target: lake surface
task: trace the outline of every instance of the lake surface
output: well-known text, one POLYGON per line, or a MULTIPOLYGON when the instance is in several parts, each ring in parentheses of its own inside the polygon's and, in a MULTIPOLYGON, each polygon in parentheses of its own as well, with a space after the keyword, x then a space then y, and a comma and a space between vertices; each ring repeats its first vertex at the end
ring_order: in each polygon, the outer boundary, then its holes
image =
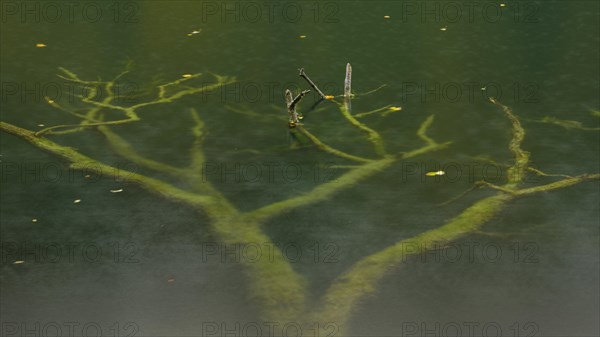
MULTIPOLYGON (((270 219, 263 227, 270 240, 282 247, 294 270, 304 276, 315 299, 324 293, 333 280, 361 258, 445 223, 475 202, 495 192, 479 189, 446 206, 438 205, 466 191, 477 179, 502 184, 513 158, 508 148, 511 127, 502 110, 487 100, 496 96, 520 117, 527 134, 522 148, 531 153, 532 166, 547 173, 571 175, 600 172, 600 132, 540 122, 546 117, 579 122, 585 128, 600 128, 599 2, 577 1, 524 1, 463 3, 428 1, 273 2, 165 1, 81 2, 2 1, 1 32, 1 120, 31 130, 80 122, 79 118, 48 104, 48 98, 81 115, 88 110, 77 96, 86 93, 71 82, 57 77, 62 66, 87 81, 110 80, 132 63, 131 70, 116 82, 125 107, 154 99, 159 85, 202 72, 205 76, 182 83, 198 87, 212 83, 211 73, 236 78, 233 84, 137 111, 141 121, 110 127, 145 157, 179 167, 189 164, 194 122, 189 109, 195 109, 204 122, 204 166, 198 173, 243 212, 303 193, 342 175, 353 163, 319 150, 300 134, 290 132, 283 92, 311 89, 298 74, 299 67, 329 95, 342 95, 346 63, 352 63, 352 91, 358 94, 385 87, 352 100, 352 113, 368 112, 387 105, 402 109, 359 119, 380 133, 391 153, 407 152, 422 145, 415 132, 430 114, 436 117, 427 134, 438 142, 453 142, 448 148, 402 161, 324 200, 270 219), (426 177, 426 172, 445 171, 445 176, 426 177)), ((65 161, 14 136, 0 132, 2 180, 0 211, 2 251, 0 284, 2 336, 67 334, 117 336, 197 336, 256 335, 243 329, 261 320, 260 305, 248 287, 248 276, 235 260, 243 253, 218 242, 207 217, 182 204, 162 198, 109 173, 102 177, 70 169, 65 161)), ((591 336, 600 334, 599 182, 586 182, 575 186, 515 200, 482 227, 482 232, 469 234, 443 248, 394 266, 377 286, 377 292, 360 302, 346 331, 349 336, 454 336, 458 325, 463 335, 504 336, 591 336)), ((336 149, 368 158, 376 156, 364 133, 348 124, 332 101, 319 102, 313 89, 299 104, 305 128, 336 149)), ((138 165, 112 151, 102 134, 90 127, 85 131, 47 137, 107 164, 168 181, 185 188, 183 181, 138 165)), ((524 185, 535 186, 561 179, 529 175, 524 185)), ((118 111, 104 111, 106 121, 123 118, 118 111)))

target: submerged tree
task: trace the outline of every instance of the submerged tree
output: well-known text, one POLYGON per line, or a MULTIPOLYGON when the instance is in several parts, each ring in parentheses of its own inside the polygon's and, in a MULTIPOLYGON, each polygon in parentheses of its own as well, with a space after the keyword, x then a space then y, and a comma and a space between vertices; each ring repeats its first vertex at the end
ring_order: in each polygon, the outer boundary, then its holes
MULTIPOLYGON (((47 136, 84 131, 93 127, 101 132, 114 152, 139 166, 187 181, 190 188, 185 189, 160 179, 132 172, 124 172, 123 179, 168 199, 188 206, 210 220, 210 227, 216 238, 224 244, 248 245, 270 241, 264 229, 270 219, 290 211, 320 202, 373 176, 397 162, 447 148, 451 142, 438 142, 426 134, 434 119, 433 115, 426 118, 415 132, 424 145, 410 151, 399 153, 390 153, 381 134, 361 121, 364 116, 395 111, 400 108, 386 106, 364 113, 353 113, 351 107, 351 68, 348 63, 344 95, 339 99, 322 93, 301 68, 300 74, 323 99, 331 102, 349 124, 363 134, 373 147, 374 157, 368 157, 339 150, 325 143, 300 122, 301 117, 296 109, 307 90, 294 97, 288 90, 285 96, 292 132, 302 135, 318 149, 338 158, 357 163, 346 167, 346 171, 333 181, 323 183, 306 192, 248 211, 241 211, 208 181, 200 175, 206 159, 202 148, 205 135, 205 126, 199 114, 192 108, 191 117, 194 123, 191 132, 195 138, 190 150, 190 161, 188 167, 177 167, 151 159, 138 153, 135 148, 115 132, 115 126, 140 121, 139 110, 144 107, 171 103, 185 96, 216 89, 234 82, 233 78, 214 75, 214 84, 197 87, 188 83, 202 74, 194 74, 178 80, 156 86, 156 98, 138 104, 124 105, 118 103, 120 97, 114 90, 117 80, 125 75, 126 71, 109 81, 88 81, 80 79, 75 73, 61 68, 62 77, 86 89, 88 94, 77 97, 86 107, 83 113, 48 99, 49 104, 80 119, 78 124, 52 126, 36 132, 4 122, 0 124, 2 131, 22 138, 36 147, 47 151, 69 162, 72 168, 84 170, 92 165, 102 174, 117 170, 74 149, 50 140, 47 136), (109 111, 121 115, 119 119, 105 120, 109 111), (104 99, 97 99, 99 90, 103 92, 104 99)), ((512 128, 512 138, 508 146, 515 159, 508 169, 508 181, 501 186, 482 181, 472 187, 495 189, 496 194, 477 201, 450 220, 438 227, 400 241, 361 259, 334 280, 320 300, 313 304, 303 275, 294 270, 282 252, 275 246, 272 259, 260 259, 251 262, 240 261, 249 279, 249 291, 261 306, 260 318, 266 321, 335 324, 337 335, 345 335, 353 312, 364 297, 377 291, 378 282, 392 266, 400 264, 410 255, 417 255, 427 250, 478 230, 498 213, 510 202, 518 198, 567 187, 586 181, 600 179, 600 174, 583 174, 576 176, 556 175, 560 180, 533 187, 522 187, 526 174, 552 176, 530 166, 530 154, 521 148, 525 132, 519 120, 512 110, 495 99, 489 101, 505 115, 512 128), (404 246, 409 243, 418 249, 408 251, 404 246)))

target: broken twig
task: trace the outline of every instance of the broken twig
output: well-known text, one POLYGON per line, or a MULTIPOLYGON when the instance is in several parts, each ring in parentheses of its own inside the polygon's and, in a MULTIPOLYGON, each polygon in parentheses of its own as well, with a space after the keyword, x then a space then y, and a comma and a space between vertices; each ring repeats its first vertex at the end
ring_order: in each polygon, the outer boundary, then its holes
POLYGON ((292 94, 290 90, 286 88, 285 96, 289 117, 290 117, 289 124, 290 127, 295 127, 299 122, 301 118, 296 111, 296 106, 301 99, 308 93, 311 91, 309 90, 304 90, 294 98, 292 98, 292 94))
POLYGON ((347 63, 346 70, 346 75, 344 85, 344 97, 351 97, 351 86, 352 68, 350 64, 351 63, 347 63))
POLYGON ((326 98, 326 96, 316 85, 305 73, 303 68, 300 68, 299 71, 299 76, 305 79, 308 83, 321 97, 322 98, 326 98))

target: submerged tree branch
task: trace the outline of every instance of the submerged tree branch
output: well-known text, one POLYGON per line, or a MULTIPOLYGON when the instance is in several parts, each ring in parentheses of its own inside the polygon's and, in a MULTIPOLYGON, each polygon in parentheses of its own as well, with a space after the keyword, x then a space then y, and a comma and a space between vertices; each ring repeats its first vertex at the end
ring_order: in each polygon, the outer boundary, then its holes
MULTIPOLYGON (((338 322, 342 327, 346 327, 361 300, 370 294, 376 292, 376 284, 385 276, 389 269, 398 265, 411 256, 421 254, 436 245, 457 239, 462 236, 479 231, 482 226, 500 212, 508 202, 518 197, 554 190, 574 185, 588 180, 600 180, 600 174, 584 175, 566 178, 560 181, 537 187, 517 189, 517 184, 522 181, 524 170, 528 168, 529 153, 523 151, 520 147, 525 135, 525 131, 511 109, 492 99, 492 102, 501 106, 513 126, 513 137, 509 144, 509 148, 515 156, 515 164, 511 167, 516 175, 503 186, 498 186, 483 182, 483 184, 499 190, 498 194, 478 201, 442 226, 422 233, 411 238, 402 240, 376 253, 359 260, 346 272, 338 277, 328 289, 321 302, 320 309, 314 312, 313 319, 317 320, 338 322)), ((418 132, 419 137, 428 144, 425 148, 438 146, 436 142, 426 135, 425 131, 433 120, 432 116, 422 124, 418 132)))
POLYGON ((500 106, 508 118, 512 125, 513 136, 509 144, 510 151, 514 154, 515 162, 513 166, 509 167, 507 173, 509 185, 507 188, 516 188, 516 185, 524 179, 524 175, 529 165, 529 153, 520 148, 525 136, 525 132, 518 118, 513 114, 512 109, 504 105, 494 98, 490 98, 490 101, 496 105, 500 106))
POLYGON ((349 154, 339 150, 335 149, 324 143, 311 133, 307 130, 302 127, 297 129, 316 145, 319 149, 339 157, 341 158, 359 162, 366 162, 364 163, 372 162, 373 160, 349 154))
POLYGON ((49 140, 49 139, 35 135, 35 132, 4 122, 0 122, 0 129, 5 132, 21 137, 36 147, 54 154, 70 162, 72 168, 80 170, 93 170, 98 173, 108 176, 113 176, 128 182, 137 184, 150 192, 156 193, 168 199, 186 203, 192 206, 205 211, 209 211, 215 202, 214 198, 210 196, 195 194, 180 189, 156 179, 144 176, 137 173, 113 167, 88 157, 69 147, 63 146, 49 140))
MULTIPOLYGON (((56 104, 52 106, 83 119, 80 124, 52 126, 37 133, 0 121, 0 130, 22 138, 36 147, 69 161, 74 169, 85 170, 92 168, 96 172, 106 175, 117 175, 124 181, 134 183, 167 199, 182 203, 209 217, 211 230, 220 243, 246 245, 269 242, 270 238, 262 231, 269 220, 296 209, 325 201, 340 191, 346 190, 388 168, 398 161, 445 148, 450 142, 439 143, 426 134, 434 120, 433 115, 425 118, 415 135, 425 143, 422 147, 395 156, 387 154, 380 133, 355 119, 362 114, 352 115, 348 106, 351 93, 351 67, 348 63, 345 85, 345 94, 348 104, 337 104, 343 116, 353 126, 366 133, 380 159, 370 159, 340 151, 324 143, 303 127, 298 128, 318 149, 343 159, 355 161, 361 165, 346 167, 348 171, 334 179, 320 184, 310 190, 247 212, 241 212, 222 194, 197 173, 205 161, 203 143, 206 132, 204 123, 196 111, 191 109, 193 143, 190 150, 190 165, 184 169, 146 158, 108 126, 139 120, 135 109, 155 104, 168 103, 186 95, 216 88, 230 82, 228 78, 214 75, 218 82, 208 87, 182 89, 179 84, 201 75, 196 75, 159 86, 157 99, 127 107, 113 104, 115 81, 128 72, 123 72, 111 81, 85 81, 66 69, 62 69, 65 78, 88 88, 99 87, 109 94, 103 101, 95 101, 93 92, 79 98, 90 107, 85 115, 56 104), (114 167, 88 157, 73 149, 51 141, 42 135, 76 131, 87 126, 97 126, 115 152, 137 165, 184 179, 195 188, 195 192, 189 192, 164 181, 114 167), (125 119, 104 122, 101 111, 105 109, 115 109, 125 115, 125 119), (74 127, 66 132, 52 129, 74 127)), ((434 248, 438 245, 479 231, 484 224, 502 211, 507 203, 519 197, 565 188, 585 181, 600 180, 600 174, 584 174, 576 176, 550 175, 529 167, 529 153, 520 148, 526 134, 519 120, 509 107, 491 98, 491 102, 501 107, 512 126, 512 137, 508 147, 514 157, 514 165, 509 167, 509 181, 501 186, 483 182, 472 187, 485 186, 498 190, 496 194, 478 201, 441 226, 424 232, 411 238, 404 238, 372 255, 362 258, 333 282, 316 307, 305 302, 310 298, 305 279, 277 247, 273 247, 272 259, 259 259, 256 263, 240 262, 248 276, 250 292, 261 305, 261 317, 267 321, 288 322, 294 321, 333 322, 341 329, 337 332, 342 335, 359 303, 368 295, 377 292, 377 284, 391 267, 397 266, 410 257, 434 248), (561 180, 536 187, 518 188, 527 170, 543 176, 558 176, 561 180)), ((285 95, 290 121, 297 122, 296 106, 308 90, 294 97, 288 89, 285 95)), ((300 76, 312 83, 300 68, 300 76)), ((313 83, 314 90, 324 96, 313 83)), ((380 109, 362 115, 371 115, 380 109)))

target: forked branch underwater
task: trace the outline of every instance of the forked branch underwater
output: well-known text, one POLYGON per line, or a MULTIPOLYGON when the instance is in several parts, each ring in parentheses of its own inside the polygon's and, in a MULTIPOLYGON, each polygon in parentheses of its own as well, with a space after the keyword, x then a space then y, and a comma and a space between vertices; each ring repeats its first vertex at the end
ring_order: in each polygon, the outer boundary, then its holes
MULTIPOLYGON (((194 138, 189 151, 189 166, 179 167, 153 160, 141 154, 115 131, 120 124, 140 121, 137 109, 151 105, 172 103, 179 98, 226 85, 234 79, 215 76, 215 83, 209 89, 192 87, 178 88, 183 79, 157 86, 158 96, 148 101, 129 106, 116 105, 112 89, 115 79, 105 82, 86 81, 70 71, 64 70, 64 76, 81 85, 99 84, 109 94, 103 101, 96 101, 86 96, 78 97, 87 110, 74 115, 82 120, 79 124, 59 125, 36 132, 1 121, 0 128, 4 132, 19 137, 36 147, 51 153, 70 163, 73 168, 84 170, 92 164, 102 169, 98 172, 110 174, 115 168, 69 147, 51 140, 46 136, 63 134, 59 127, 71 132, 80 132, 96 127, 104 136, 115 153, 132 162, 156 172, 165 173, 188 182, 189 190, 167 181, 138 173, 128 172, 126 180, 171 201, 186 205, 197 211, 199 218, 208 218, 213 235, 221 242, 248 245, 269 240, 264 227, 269 224, 269 220, 297 209, 322 202, 389 168, 396 162, 447 148, 451 142, 439 142, 427 134, 434 122, 434 115, 426 117, 417 130, 411 131, 424 144, 414 149, 396 154, 390 154, 380 133, 356 118, 346 103, 351 99, 351 67, 348 63, 346 70, 344 102, 333 101, 331 110, 339 112, 345 121, 374 146, 374 155, 348 153, 326 144, 317 136, 307 130, 309 124, 318 123, 318 119, 311 117, 310 122, 300 126, 298 109, 308 89, 294 97, 288 89, 285 94, 285 108, 296 127, 314 146, 314 150, 323 151, 342 161, 350 161, 355 164, 334 180, 320 184, 304 192, 296 193, 284 199, 246 211, 241 210, 214 186, 200 176, 198 169, 206 159, 203 149, 206 127, 199 112, 194 109, 185 117, 191 119, 190 135, 194 138), (104 121, 103 110, 115 108, 123 114, 124 119, 104 121), (176 89, 170 94, 167 89, 176 89)), ((541 185, 522 187, 526 172, 544 173, 529 167, 529 153, 521 148, 526 133, 517 116, 510 108, 493 99, 492 103, 506 116, 512 131, 512 138, 506 149, 513 154, 514 163, 509 170, 514 173, 504 185, 479 184, 498 193, 475 202, 444 224, 410 238, 405 238, 355 262, 331 284, 322 297, 314 302, 304 277, 275 246, 273 260, 262 259, 257 263, 241 263, 248 277, 248 290, 261 309, 259 317, 265 321, 334 322, 339 328, 338 334, 347 335, 349 323, 358 306, 365 297, 378 291, 377 285, 391 266, 400 264, 407 256, 417 254, 434 246, 435 242, 447 242, 477 231, 511 202, 519 197, 560 189, 583 182, 600 179, 600 174, 548 175, 561 180, 541 185), (419 251, 408 253, 403 247, 407 242, 418 243, 419 251)), ((51 106, 66 112, 74 112, 56 102, 51 106)), ((313 82, 312 88, 322 97, 327 97, 313 82)), ((300 73, 310 85, 310 81, 301 68, 300 73)))

